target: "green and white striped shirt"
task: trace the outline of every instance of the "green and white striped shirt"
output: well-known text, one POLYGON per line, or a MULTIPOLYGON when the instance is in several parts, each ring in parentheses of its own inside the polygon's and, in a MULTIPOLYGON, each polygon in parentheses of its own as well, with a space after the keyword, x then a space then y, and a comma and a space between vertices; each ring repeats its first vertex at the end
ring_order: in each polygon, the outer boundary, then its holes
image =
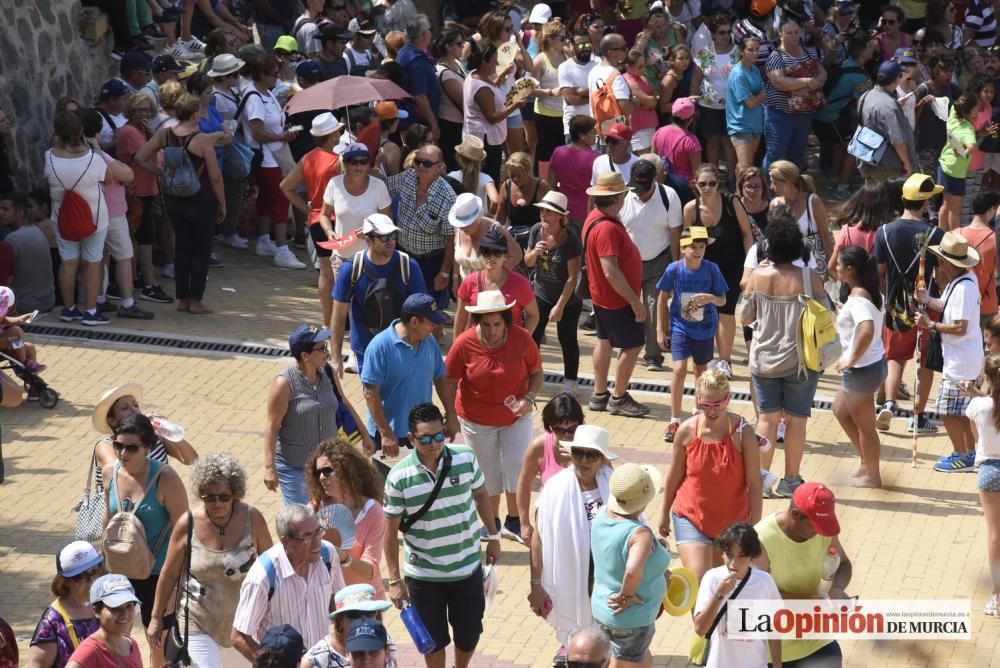
MULTIPOLYGON (((469 577, 480 565, 480 527, 473 495, 485 482, 473 450, 468 445, 445 446, 452 457, 451 468, 438 496, 429 510, 404 536, 405 558, 403 574, 414 579, 434 581, 457 581, 469 577)), ((389 519, 415 514, 424 504, 434 487, 437 473, 441 471, 444 463, 444 452, 439 460, 437 470, 433 473, 420 462, 417 453, 413 452, 394 466, 388 474, 385 487, 384 514, 389 519)))

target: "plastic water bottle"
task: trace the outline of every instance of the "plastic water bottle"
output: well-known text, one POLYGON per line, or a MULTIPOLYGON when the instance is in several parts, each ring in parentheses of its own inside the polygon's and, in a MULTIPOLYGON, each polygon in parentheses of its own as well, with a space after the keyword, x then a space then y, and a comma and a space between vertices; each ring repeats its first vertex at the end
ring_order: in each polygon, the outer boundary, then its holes
POLYGON ((417 610, 406 602, 400 616, 416 647, 421 654, 426 655, 435 651, 436 645, 417 610))
POLYGON ((182 441, 185 435, 185 431, 182 426, 169 420, 162 416, 158 415, 153 415, 151 420, 154 430, 161 439, 176 443, 182 441))
POLYGON ((841 562, 841 558, 836 547, 830 546, 827 552, 824 556, 822 564, 822 580, 820 586, 820 593, 825 596, 827 595, 832 586, 832 582, 839 568, 841 562))

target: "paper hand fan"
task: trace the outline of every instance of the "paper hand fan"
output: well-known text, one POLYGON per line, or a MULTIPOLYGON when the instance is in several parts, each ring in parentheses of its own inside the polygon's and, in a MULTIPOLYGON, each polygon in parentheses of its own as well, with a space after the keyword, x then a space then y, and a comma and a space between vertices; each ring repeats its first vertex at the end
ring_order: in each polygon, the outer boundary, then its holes
POLYGON ((332 240, 317 242, 316 245, 327 250, 341 250, 353 244, 358 239, 359 230, 355 230, 345 235, 332 240))
POLYGON ((321 509, 318 514, 321 526, 325 529, 332 529, 337 531, 341 538, 340 549, 347 550, 353 546, 356 532, 354 514, 343 504, 331 504, 321 509))

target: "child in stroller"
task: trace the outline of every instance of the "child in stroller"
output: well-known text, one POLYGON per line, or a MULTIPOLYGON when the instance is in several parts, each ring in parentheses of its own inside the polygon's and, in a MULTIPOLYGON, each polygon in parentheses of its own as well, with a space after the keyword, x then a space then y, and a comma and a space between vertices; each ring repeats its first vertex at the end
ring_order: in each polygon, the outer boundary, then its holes
POLYGON ((19 326, 29 324, 36 314, 34 313, 13 317, 7 316, 13 307, 16 298, 14 292, 6 286, 0 286, 0 368, 9 368, 24 384, 28 401, 39 401, 44 408, 53 408, 58 401, 59 396, 57 392, 49 387, 38 375, 48 367, 38 362, 36 346, 24 340, 24 330, 19 326))

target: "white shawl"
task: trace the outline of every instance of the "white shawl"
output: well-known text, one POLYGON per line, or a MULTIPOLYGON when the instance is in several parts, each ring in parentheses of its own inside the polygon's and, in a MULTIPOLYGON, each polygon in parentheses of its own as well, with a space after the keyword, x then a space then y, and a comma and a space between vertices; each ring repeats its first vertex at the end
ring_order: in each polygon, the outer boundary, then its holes
MULTIPOLYGON (((592 626, 591 602, 587 590, 591 545, 591 532, 584 505, 583 495, 572 464, 548 480, 537 502, 536 530, 540 531, 543 555, 542 586, 551 598, 553 607, 547 619, 562 643, 572 628, 592 626)), ((609 500, 609 483, 612 467, 604 466, 597 472, 597 487, 604 504, 609 500)))

